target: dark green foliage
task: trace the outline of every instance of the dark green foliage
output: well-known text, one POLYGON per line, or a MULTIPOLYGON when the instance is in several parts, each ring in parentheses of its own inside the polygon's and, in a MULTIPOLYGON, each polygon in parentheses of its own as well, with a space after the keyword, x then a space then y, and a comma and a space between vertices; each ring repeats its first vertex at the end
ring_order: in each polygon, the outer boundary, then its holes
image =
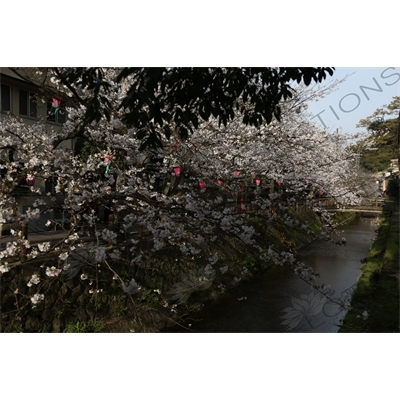
POLYGON ((93 143, 81 137, 80 136, 77 140, 75 147, 75 153, 81 157, 83 161, 86 161, 89 157, 89 156, 94 154, 97 153, 98 149, 93 143))
POLYGON ((400 185, 400 180, 398 179, 391 179, 390 181, 389 179, 388 186, 386 192, 387 195, 396 199, 400 198, 399 197, 400 185))
POLYGON ((372 172, 380 172, 388 169, 390 165, 390 160, 398 157, 398 144, 397 139, 398 119, 391 119, 386 121, 380 120, 373 121, 369 126, 368 129, 370 133, 370 137, 362 141, 358 145, 360 149, 365 148, 361 152, 360 165, 372 172))
MULTIPOLYGON (((127 126, 136 128, 138 137, 143 143, 143 148, 149 146, 162 147, 161 132, 169 139, 175 133, 183 140, 199 126, 200 119, 207 120, 212 116, 218 119, 219 123, 225 125, 238 113, 243 116, 243 122, 248 125, 259 126, 264 121, 270 123, 273 118, 280 119, 279 101, 293 97, 294 90, 290 85, 302 82, 308 86, 312 81, 320 82, 326 78, 327 74, 332 75, 335 68, 320 67, 316 68, 307 67, 303 68, 251 68, 130 68, 119 69, 118 83, 129 76, 132 82, 121 105, 124 112, 124 122, 127 126)), ((106 95, 110 87, 101 68, 63 68, 55 70, 62 82, 71 89, 79 101, 88 108, 79 129, 83 129, 92 121, 99 121, 104 114, 108 120, 113 109, 106 95), (93 94, 83 99, 79 94, 80 88, 89 90, 93 94)))
POLYGON ((400 116, 399 112, 400 106, 400 96, 394 96, 390 104, 384 106, 379 108, 370 116, 364 119, 361 119, 357 126, 366 128, 369 134, 367 138, 359 142, 354 148, 356 152, 361 154, 360 162, 361 166, 373 172, 379 172, 389 170, 391 159, 397 159, 400 155, 399 151, 400 139, 400 116), (390 117, 385 122, 385 118, 390 117))
POLYGON ((99 333, 103 332, 103 323, 95 320, 87 323, 83 323, 79 322, 67 324, 66 333, 99 333))

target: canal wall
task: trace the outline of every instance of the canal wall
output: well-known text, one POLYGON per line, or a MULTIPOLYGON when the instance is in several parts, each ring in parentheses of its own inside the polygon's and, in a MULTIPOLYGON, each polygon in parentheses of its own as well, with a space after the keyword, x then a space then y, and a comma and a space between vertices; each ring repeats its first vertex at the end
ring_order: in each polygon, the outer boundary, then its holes
POLYGON ((366 333, 370 332, 383 333, 399 332, 399 317, 400 311, 399 296, 399 204, 393 203, 389 214, 383 216, 376 237, 367 257, 363 261, 362 273, 352 297, 351 310, 347 313, 339 332, 344 333, 366 333))

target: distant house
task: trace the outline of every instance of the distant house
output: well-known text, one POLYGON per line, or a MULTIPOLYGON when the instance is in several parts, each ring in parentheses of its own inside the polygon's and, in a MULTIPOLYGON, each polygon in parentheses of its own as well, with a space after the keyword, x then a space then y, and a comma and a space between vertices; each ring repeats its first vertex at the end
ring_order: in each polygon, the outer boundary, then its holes
POLYGON ((398 175, 399 173, 399 160, 397 159, 391 159, 390 162, 390 169, 392 174, 394 175, 398 175))
MULTIPOLYGON (((0 82, 1 86, 0 107, 0 120, 7 117, 9 114, 14 115, 22 119, 25 124, 31 125, 43 121, 49 129, 61 129, 62 125, 67 120, 67 115, 64 102, 48 93, 46 94, 40 87, 29 82, 11 70, 10 68, 0 67, 0 82), (57 104, 58 109, 56 113, 52 111, 57 104)), ((24 186, 23 181, 20 186, 15 189, 18 199, 19 208, 23 213, 27 208, 32 206, 29 188, 24 186)), ((37 179, 34 183, 41 191, 44 194, 49 192, 54 193, 54 182, 37 179)), ((0 164, 9 160, 9 150, 5 149, 1 150, 1 138, 9 133, 0 131, 0 164)), ((74 149, 74 140, 69 140, 61 142, 58 147, 70 151, 74 149)), ((1 223, 2 217, 0 213, 0 236, 9 227, 1 223)), ((6 171, 0 170, 0 177, 6 171)))
POLYGON ((399 168, 398 159, 392 159, 391 158, 389 167, 386 172, 384 172, 383 176, 380 182, 380 190, 385 193, 387 191, 389 184, 390 181, 399 177, 399 168))

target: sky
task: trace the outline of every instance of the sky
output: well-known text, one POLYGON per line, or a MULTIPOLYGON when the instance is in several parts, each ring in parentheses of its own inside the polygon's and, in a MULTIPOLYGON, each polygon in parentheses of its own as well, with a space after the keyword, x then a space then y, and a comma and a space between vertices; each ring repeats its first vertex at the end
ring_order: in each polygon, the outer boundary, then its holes
POLYGON ((308 111, 314 116, 313 120, 319 125, 328 129, 328 131, 335 131, 339 128, 339 132, 348 133, 362 132, 364 129, 355 127, 360 120, 369 116, 378 108, 390 103, 394 96, 400 96, 400 67, 383 67, 343 68, 336 68, 332 77, 323 81, 324 85, 336 80, 340 80, 346 77, 345 81, 339 84, 336 90, 317 102, 309 103, 308 111))

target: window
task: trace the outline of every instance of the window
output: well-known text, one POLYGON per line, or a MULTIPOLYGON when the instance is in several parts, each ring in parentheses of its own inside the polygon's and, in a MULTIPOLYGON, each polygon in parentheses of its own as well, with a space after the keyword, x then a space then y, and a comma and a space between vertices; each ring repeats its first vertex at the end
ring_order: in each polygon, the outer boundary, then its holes
POLYGON ((53 98, 48 101, 47 106, 47 121, 52 122, 59 124, 63 124, 66 120, 66 117, 65 102, 61 100, 56 98, 53 98))
POLYGON ((0 178, 3 178, 6 174, 7 170, 5 167, 6 161, 8 161, 9 157, 8 152, 10 151, 7 149, 1 149, 0 152, 0 178))
POLYGON ((55 187, 57 184, 57 178, 55 177, 51 177, 45 181, 45 192, 47 193, 54 194, 56 193, 55 188, 55 187))
POLYGON ((11 90, 10 86, 3 84, 1 84, 1 88, 0 107, 0 111, 11 111, 11 90))
POLYGON ((26 116, 32 118, 37 118, 37 94, 27 91, 23 90, 19 90, 19 114, 23 116, 26 116))

